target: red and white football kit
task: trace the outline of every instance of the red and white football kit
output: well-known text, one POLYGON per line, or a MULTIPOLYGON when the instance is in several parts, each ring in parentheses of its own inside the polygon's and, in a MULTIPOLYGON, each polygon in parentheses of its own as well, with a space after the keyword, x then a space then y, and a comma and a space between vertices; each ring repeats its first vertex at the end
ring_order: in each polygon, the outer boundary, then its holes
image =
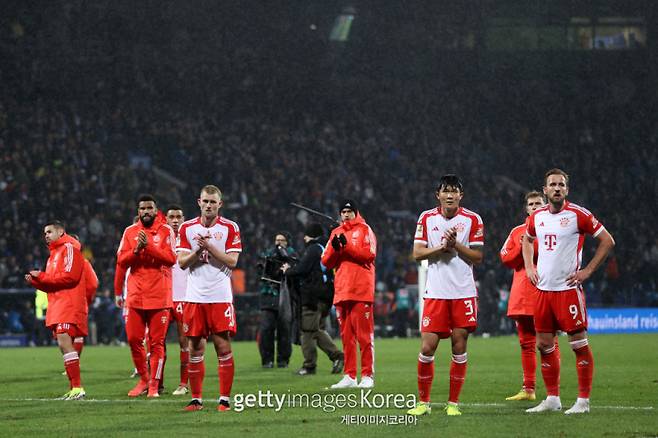
MULTIPOLYGON (((466 328, 470 331, 476 330, 477 322, 477 294, 472 265, 463 260, 454 250, 442 253, 429 262, 426 287, 424 294, 424 305, 421 331, 438 333, 443 337, 448 337, 453 328, 466 328)), ((440 207, 423 212, 418 220, 414 243, 427 244, 428 248, 434 248, 441 245, 445 233, 453 227, 457 232, 457 241, 467 247, 482 246, 484 242, 484 228, 480 215, 460 207, 455 216, 449 219, 442 216, 440 207)))
MULTIPOLYGON (((586 233, 596 237, 606 228, 586 209, 575 204, 565 201, 563 208, 558 213, 551 213, 549 205, 537 210, 527 219, 527 235, 537 240, 538 248, 537 274, 539 278, 537 285, 539 294, 534 316, 536 329, 540 333, 553 333, 560 329, 571 334, 587 328, 587 316, 584 293, 581 286, 575 287, 567 286, 567 277, 577 272, 581 267, 583 243, 586 233)), ((593 373, 593 360, 587 339, 571 342, 576 358, 579 387, 579 398, 589 398, 593 373)), ((559 380, 560 364, 554 349, 542 352, 542 371, 548 395, 559 395, 559 380)))
MULTIPOLYGON (((188 268, 188 273, 183 320, 184 332, 188 337, 206 337, 212 334, 224 332, 234 335, 237 329, 236 317, 233 305, 233 296, 231 282, 232 269, 213 257, 207 250, 198 253, 199 259, 188 268)), ((204 226, 199 218, 184 222, 179 229, 179 241, 176 252, 193 252, 200 249, 195 237, 199 235, 211 240, 210 244, 227 253, 240 253, 242 249, 240 232, 237 223, 219 216, 210 227, 204 226)), ((220 397, 229 397, 233 381, 234 365, 232 353, 218 357, 218 373, 220 384, 220 397)), ((189 376, 192 398, 201 399, 205 367, 203 356, 190 358, 189 367, 189 376)))
MULTIPOLYGON (((472 265, 463 260, 454 249, 438 254, 429 261, 422 313, 421 332, 438 334, 442 338, 450 337, 452 330, 456 328, 463 328, 471 332, 477 328, 477 292, 472 265)), ((456 241, 467 247, 480 247, 484 245, 484 226, 480 215, 461 207, 451 219, 442 215, 441 207, 422 212, 418 220, 414 243, 426 244, 429 249, 441 246, 446 232, 454 228, 457 232, 456 241)), ((420 354, 418 364, 418 384, 420 401, 429 402, 432 382, 434 375, 434 357, 420 354)), ((450 372, 450 387, 449 402, 458 403, 459 394, 465 378, 467 365, 467 354, 453 355, 450 372)))
POLYGON ((180 268, 180 267, 177 261, 172 267, 172 297, 173 303, 172 320, 183 322, 183 313, 185 305, 185 298, 187 286, 187 280, 188 272, 180 268))
POLYGON ((562 210, 557 213, 551 213, 548 206, 538 209, 527 219, 527 235, 537 239, 538 247, 537 273, 539 278, 537 287, 540 292, 535 312, 535 325, 538 332, 550 333, 559 330, 574 332, 587 328, 587 318, 584 293, 581 287, 575 288, 567 285, 567 277, 581 268, 582 252, 585 234, 589 234, 595 237, 605 229, 589 211, 577 205, 566 201, 562 210))
MULTIPOLYGON (((177 261, 172 268, 172 296, 173 302, 172 319, 178 323, 180 330, 183 323, 183 319, 185 303, 185 297, 187 285, 187 271, 180 268, 180 266, 177 261)), ((190 353, 188 348, 181 348, 179 353, 180 363, 180 385, 186 386, 188 382, 188 371, 190 353)), ((178 247, 180 237, 177 235, 177 245, 178 247)))

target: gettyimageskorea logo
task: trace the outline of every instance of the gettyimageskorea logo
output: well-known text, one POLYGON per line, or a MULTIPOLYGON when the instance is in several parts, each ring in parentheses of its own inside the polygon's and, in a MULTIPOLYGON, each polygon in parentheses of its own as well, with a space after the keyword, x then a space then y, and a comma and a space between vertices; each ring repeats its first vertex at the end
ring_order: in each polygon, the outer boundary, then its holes
POLYGON ((371 409, 410 409, 417 405, 416 394, 391 394, 375 393, 371 390, 362 390, 357 393, 293 393, 289 391, 280 395, 269 390, 265 391, 260 390, 256 393, 238 393, 233 396, 232 404, 234 412, 241 412, 246 409, 256 408, 261 409, 272 409, 276 412, 286 409, 305 408, 319 409, 325 412, 334 412, 340 409, 352 409, 356 408, 371 409))

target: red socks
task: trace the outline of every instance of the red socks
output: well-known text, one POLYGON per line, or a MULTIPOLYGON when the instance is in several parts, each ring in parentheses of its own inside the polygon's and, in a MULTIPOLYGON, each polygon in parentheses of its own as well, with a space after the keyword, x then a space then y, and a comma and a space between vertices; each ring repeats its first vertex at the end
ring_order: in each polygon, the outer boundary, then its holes
POLYGON ((552 396, 559 396, 560 368, 560 357, 555 345, 545 350, 540 350, 541 356, 541 369, 544 382, 546 387, 547 395, 552 396))
POLYGON ((576 356, 576 364, 578 380, 579 398, 589 398, 591 390, 594 370, 594 363, 592 353, 587 340, 586 339, 569 342, 576 356))
MULTIPOLYGON (((430 396, 432 384, 434 376, 434 356, 426 356, 420 353, 418 359, 418 383, 419 401, 427 403, 430 401, 430 396)), ((448 401, 454 403, 458 403, 459 397, 465 378, 467 367, 467 353, 459 355, 453 355, 450 372, 450 382, 449 397, 448 401)))
POLYGON ((188 367, 190 359, 190 355, 189 350, 180 350, 180 385, 187 385, 188 383, 189 374, 188 367))
POLYGON ((75 351, 63 355, 64 364, 67 375, 69 379, 71 388, 81 387, 80 365, 78 353, 75 351))
POLYGON ((418 359, 418 365, 417 369, 419 398, 421 402, 429 403, 431 390, 434 375, 434 356, 426 356, 420 353, 418 359))
POLYGON ((220 398, 229 399, 234 377, 234 362, 232 352, 229 352, 218 357, 218 366, 219 390, 220 398))
POLYGON ((205 369, 204 356, 191 356, 189 362, 189 375, 190 387, 192 398, 201 399, 202 397, 202 392, 203 382, 205 374, 205 369))
POLYGON ((536 336, 533 319, 530 317, 528 318, 519 318, 516 324, 521 350, 521 358, 523 373, 523 389, 534 392, 536 384, 536 368, 537 364, 536 355, 536 336))
POLYGON ((454 403, 458 403, 460 393, 464 382, 467 369, 467 353, 459 355, 452 354, 452 361, 450 371, 450 384, 449 397, 448 401, 454 403))
MULTIPOLYGON (((218 357, 218 366, 219 386, 220 398, 228 399, 230 395, 234 376, 234 362, 232 352, 227 353, 218 357)), ((188 369, 190 386, 192 398, 198 399, 202 399, 202 393, 203 381, 205 373, 205 365, 203 356, 191 356, 189 360, 189 365, 188 369)))

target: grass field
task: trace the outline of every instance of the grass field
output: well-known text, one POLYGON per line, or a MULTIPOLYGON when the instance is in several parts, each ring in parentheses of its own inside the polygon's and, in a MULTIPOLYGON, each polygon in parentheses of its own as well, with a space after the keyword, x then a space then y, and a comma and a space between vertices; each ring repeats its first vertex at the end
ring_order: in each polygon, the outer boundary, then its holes
MULTIPOLYGON (((299 435, 331 437, 340 436, 538 436, 586 436, 629 437, 658 436, 658 335, 600 335, 590 337, 596 363, 592 410, 589 415, 567 417, 561 413, 525 414, 524 409, 534 404, 527 402, 505 402, 503 398, 519 390, 521 377, 518 343, 515 337, 473 338, 469 341, 469 368, 461 399, 463 416, 447 418, 441 408, 448 389, 449 347, 442 342, 436 357, 436 375, 432 393, 435 404, 432 415, 420 418, 416 425, 342 425, 344 415, 376 415, 381 420, 404 414, 404 408, 340 408, 330 413, 318 408, 283 407, 278 413, 274 408, 247 408, 241 412, 217 413, 214 408, 217 391, 216 359, 213 354, 206 354, 205 411, 191 413, 180 411, 188 400, 167 394, 157 400, 128 400, 126 393, 136 381, 128 377, 132 368, 128 347, 86 347, 82 359, 83 383, 88 395, 86 401, 70 402, 50 400, 68 390, 61 359, 57 348, 0 349, 1 388, 0 405, 0 436, 110 436, 133 435, 184 436, 188 431, 197 436, 266 436, 271 437, 299 435)), ((329 374, 329 361, 321 356, 317 376, 294 376, 294 371, 301 362, 299 348, 295 349, 290 369, 261 370, 255 343, 234 343, 236 362, 234 394, 246 394, 269 390, 276 395, 309 394, 309 399, 324 397, 324 407, 339 404, 327 387, 339 378, 329 374)), ((381 404, 382 396, 373 397, 374 393, 395 394, 416 394, 416 363, 419 341, 415 339, 376 340, 376 388, 368 400, 381 404)), ((577 396, 574 359, 565 338, 561 338, 562 360, 562 402, 568 408, 577 396)), ((170 345, 165 377, 167 392, 175 389, 178 380, 178 346, 170 345)), ((344 390, 345 397, 355 397, 360 404, 360 390, 344 390)), ((539 383, 538 395, 544 397, 543 384, 539 383)))

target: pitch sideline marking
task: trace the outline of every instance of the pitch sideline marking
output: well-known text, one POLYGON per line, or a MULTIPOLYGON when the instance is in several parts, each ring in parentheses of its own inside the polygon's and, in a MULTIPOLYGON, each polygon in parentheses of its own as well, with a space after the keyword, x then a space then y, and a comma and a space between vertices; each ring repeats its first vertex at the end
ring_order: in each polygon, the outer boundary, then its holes
MULTIPOLYGON (((67 401, 77 403, 81 402, 86 403, 130 404, 131 403, 150 402, 154 401, 158 403, 177 403, 182 404, 188 399, 182 400, 165 399, 153 400, 146 400, 106 399, 82 399, 84 400, 67 401)), ((598 406, 596 405, 591 408, 595 410, 601 409, 610 410, 654 410, 654 406, 598 406)), ((63 402, 66 400, 59 400, 51 398, 8 398, 6 399, 0 399, 0 402, 63 402)), ((495 408, 502 407, 512 406, 512 404, 494 403, 460 403, 460 406, 473 407, 495 408)), ((445 406, 445 403, 432 403, 433 406, 445 406)))

